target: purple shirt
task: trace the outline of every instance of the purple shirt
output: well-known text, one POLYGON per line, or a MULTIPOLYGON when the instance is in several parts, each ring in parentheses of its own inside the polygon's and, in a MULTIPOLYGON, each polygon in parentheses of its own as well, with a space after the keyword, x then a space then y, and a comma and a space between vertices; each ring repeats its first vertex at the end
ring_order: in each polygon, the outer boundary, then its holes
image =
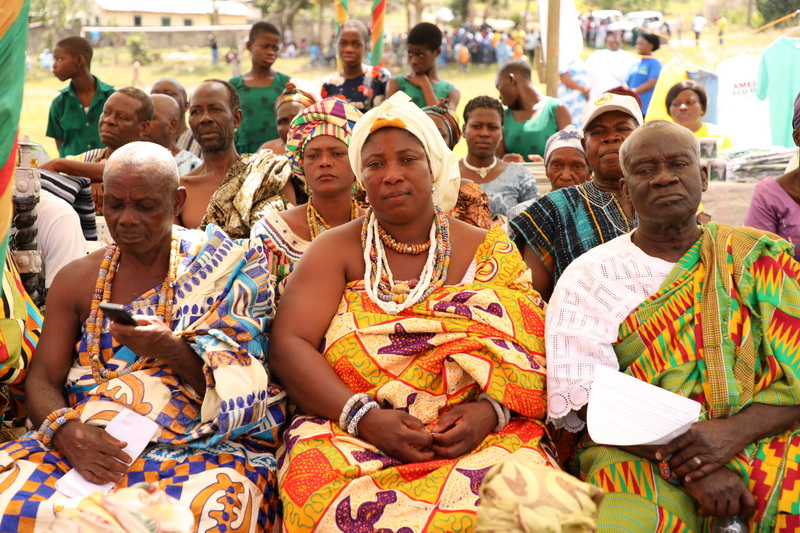
MULTIPOLYGON (((756 185, 750 205, 745 214, 744 223, 748 226, 769 231, 796 245, 800 244, 800 205, 772 178, 765 178, 756 185)), ((797 246, 795 252, 795 258, 799 258, 797 246)))

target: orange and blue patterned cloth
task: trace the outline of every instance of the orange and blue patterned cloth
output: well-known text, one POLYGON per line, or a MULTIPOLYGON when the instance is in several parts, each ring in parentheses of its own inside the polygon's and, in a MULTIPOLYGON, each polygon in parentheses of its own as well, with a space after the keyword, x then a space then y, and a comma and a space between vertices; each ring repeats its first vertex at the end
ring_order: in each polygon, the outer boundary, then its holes
POLYGON ((480 485, 487 472, 504 457, 514 454, 527 464, 556 465, 553 449, 544 429, 545 403, 544 317, 543 302, 531 288, 529 274, 517 250, 500 229, 495 227, 475 253, 476 275, 472 283, 441 287, 427 299, 396 315, 387 315, 367 297, 362 281, 349 284, 323 341, 322 352, 341 380, 354 391, 371 394, 383 407, 404 410, 431 428, 442 414, 484 392, 514 412, 510 422, 500 433, 490 433, 474 451, 457 459, 440 459, 424 463, 402 464, 361 439, 351 437, 332 420, 302 415, 295 417, 284 436, 285 445, 279 453, 279 476, 284 530, 355 531, 472 531, 475 527, 480 485))
MULTIPOLYGON (((800 392, 800 266, 793 258, 792 245, 756 230, 711 224, 703 228, 703 236, 678 262, 657 293, 646 300, 622 323, 615 351, 623 372, 702 403, 701 420, 731 417, 754 402, 772 405, 796 405, 800 392)), ((576 467, 580 470, 581 478, 602 488, 606 493, 597 526, 617 530, 695 532, 711 530, 711 521, 697 514, 695 500, 681 487, 673 486, 661 478, 657 464, 612 447, 600 446, 587 439, 578 447, 576 467)), ((758 511, 750 523, 750 532, 800 531, 800 422, 790 429, 751 444, 726 465, 741 476, 756 499, 758 511)))
MULTIPOLYGON (((150 358, 141 369, 98 384, 93 377, 86 340, 86 323, 83 327, 65 387, 67 402, 79 412, 82 423, 104 426, 123 409, 130 409, 155 421, 161 427, 143 454, 135 460, 117 487, 124 487, 143 482, 155 483, 194 512, 199 531, 224 530, 237 523, 241 531, 270 530, 277 516, 276 465, 274 454, 278 441, 278 433, 285 419, 284 391, 270 384, 266 365, 267 341, 264 332, 274 314, 273 294, 266 258, 259 241, 234 241, 213 224, 204 231, 175 228, 174 236, 179 238, 180 265, 176 276, 172 327, 203 360, 207 386, 204 397, 199 397, 168 367, 150 358)), ((46 449, 33 433, 22 439, 0 446, 0 510, 0 531, 45 531, 54 518, 54 507, 66 497, 55 490, 55 482, 72 468, 61 452, 46 449)), ((107 368, 120 370, 132 365, 138 356, 111 338, 106 319, 100 342, 101 354, 107 368)), ((127 305, 133 314, 155 315, 160 284, 127 305)))

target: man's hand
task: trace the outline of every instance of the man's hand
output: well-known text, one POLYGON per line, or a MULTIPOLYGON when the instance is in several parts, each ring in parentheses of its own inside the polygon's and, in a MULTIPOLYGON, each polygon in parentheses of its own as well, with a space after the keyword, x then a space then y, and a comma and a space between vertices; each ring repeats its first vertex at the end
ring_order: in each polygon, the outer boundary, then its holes
POLYGON ((139 315, 133 318, 139 322, 139 326, 131 326, 118 323, 112 321, 109 330, 113 337, 121 344, 128 348, 140 357, 155 358, 164 363, 170 363, 170 356, 176 353, 183 341, 177 336, 161 321, 153 317, 139 315))
POLYGON ((55 433, 53 444, 56 449, 64 454, 74 468, 89 481, 96 484, 117 483, 127 471, 132 459, 123 450, 128 444, 114 438, 102 428, 82 423, 78 421, 69 421, 55 433))
POLYGON ((688 482, 696 481, 722 467, 750 443, 742 441, 743 433, 736 430, 734 419, 721 419, 696 422, 688 431, 662 447, 656 452, 659 459, 672 455, 669 463, 671 471, 680 479, 688 482))
POLYGON ((740 516, 746 519, 752 516, 756 508, 756 504, 753 494, 749 491, 744 482, 737 474, 727 468, 721 468, 695 482, 689 482, 684 485, 687 490, 699 503, 698 514, 705 516, 723 517, 730 516, 740 516))
POLYGON ((433 438, 433 451, 442 458, 450 459, 458 457, 474 450, 497 425, 498 421, 496 412, 489 401, 485 400, 460 404, 443 415, 432 430, 433 438))
POLYGON ((430 448, 432 441, 432 437, 420 420, 402 411, 391 409, 371 409, 361 420, 358 425, 359 436, 379 449, 386 454, 405 463, 415 463, 431 461, 435 458, 434 453, 430 448))
POLYGON ((62 160, 61 158, 56 158, 41 164, 40 164, 38 168, 55 172, 61 172, 59 165, 62 160))

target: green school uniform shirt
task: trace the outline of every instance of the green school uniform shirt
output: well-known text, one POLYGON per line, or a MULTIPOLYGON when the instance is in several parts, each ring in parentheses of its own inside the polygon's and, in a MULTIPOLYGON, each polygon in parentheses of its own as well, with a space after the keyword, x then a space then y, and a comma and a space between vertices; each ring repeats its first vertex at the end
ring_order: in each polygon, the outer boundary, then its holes
POLYGON ((255 153, 264 142, 279 138, 274 110, 274 104, 278 97, 283 91, 290 77, 277 71, 270 87, 250 87, 245 84, 242 75, 230 79, 230 83, 236 88, 240 98, 242 113, 242 120, 235 134, 235 147, 239 154, 255 153))
POLYGON ((531 119, 521 123, 514 120, 512 109, 506 109, 503 129, 505 146, 507 153, 516 153, 521 155, 525 161, 530 161, 529 154, 535 154, 543 157, 546 143, 549 137, 558 131, 556 114, 559 103, 558 99, 550 97, 545 97, 543 108, 538 115, 531 119))
POLYGON ((99 137, 98 126, 99 119, 106 101, 116 89, 93 76, 96 83, 96 89, 87 111, 76 94, 72 81, 51 103, 46 136, 63 141, 59 150, 59 157, 63 157, 80 154, 90 150, 104 147, 99 137))
MULTIPOLYGON (((427 106, 424 95, 421 89, 409 82, 405 77, 401 76, 397 78, 398 84, 398 90, 407 94, 412 99, 410 100, 421 108, 427 106)), ((432 86, 437 98, 443 98, 448 96, 454 87, 452 83, 441 80, 432 86)))

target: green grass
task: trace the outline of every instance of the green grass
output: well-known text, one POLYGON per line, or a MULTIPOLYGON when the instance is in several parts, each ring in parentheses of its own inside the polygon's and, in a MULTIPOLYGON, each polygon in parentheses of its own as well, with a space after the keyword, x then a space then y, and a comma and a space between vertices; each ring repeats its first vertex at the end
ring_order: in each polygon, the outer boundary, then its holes
MULTIPOLYGON (((655 56, 664 63, 677 56, 681 56, 697 65, 713 70, 719 62, 742 52, 758 53, 780 36, 781 32, 768 30, 757 34, 744 32, 727 36, 725 46, 720 46, 709 29, 700 48, 696 48, 689 32, 684 30, 684 41, 680 44, 673 42, 658 51, 655 56)), ((223 63, 214 67, 209 65, 210 56, 205 48, 199 50, 163 51, 158 62, 141 67, 139 75, 142 88, 146 90, 161 76, 172 76, 179 80, 190 91, 206 78, 219 78, 228 79, 231 75, 231 68, 223 63)), ((54 141, 45 136, 50 103, 66 84, 60 82, 48 71, 35 66, 26 75, 23 105, 20 123, 20 135, 29 135, 32 140, 42 143, 51 155, 57 153, 54 141)), ((460 118, 468 100, 480 95, 498 96, 494 87, 496 67, 471 67, 469 73, 462 73, 457 65, 452 65, 441 71, 441 77, 455 84, 462 94, 457 113, 460 118)), ((106 82, 118 87, 132 84, 132 69, 129 55, 125 49, 115 53, 110 47, 96 50, 93 66, 93 73, 106 82)), ((307 58, 278 59, 276 68, 285 73, 303 78, 317 85, 330 71, 321 69, 309 69, 307 58)), ((456 148, 456 154, 465 155, 465 145, 462 141, 456 148)), ((242 66, 243 72, 249 67, 249 60, 244 60, 242 66)), ((593 49, 585 49, 583 57, 587 57, 593 49)), ((395 69, 394 74, 402 74, 395 69)))

